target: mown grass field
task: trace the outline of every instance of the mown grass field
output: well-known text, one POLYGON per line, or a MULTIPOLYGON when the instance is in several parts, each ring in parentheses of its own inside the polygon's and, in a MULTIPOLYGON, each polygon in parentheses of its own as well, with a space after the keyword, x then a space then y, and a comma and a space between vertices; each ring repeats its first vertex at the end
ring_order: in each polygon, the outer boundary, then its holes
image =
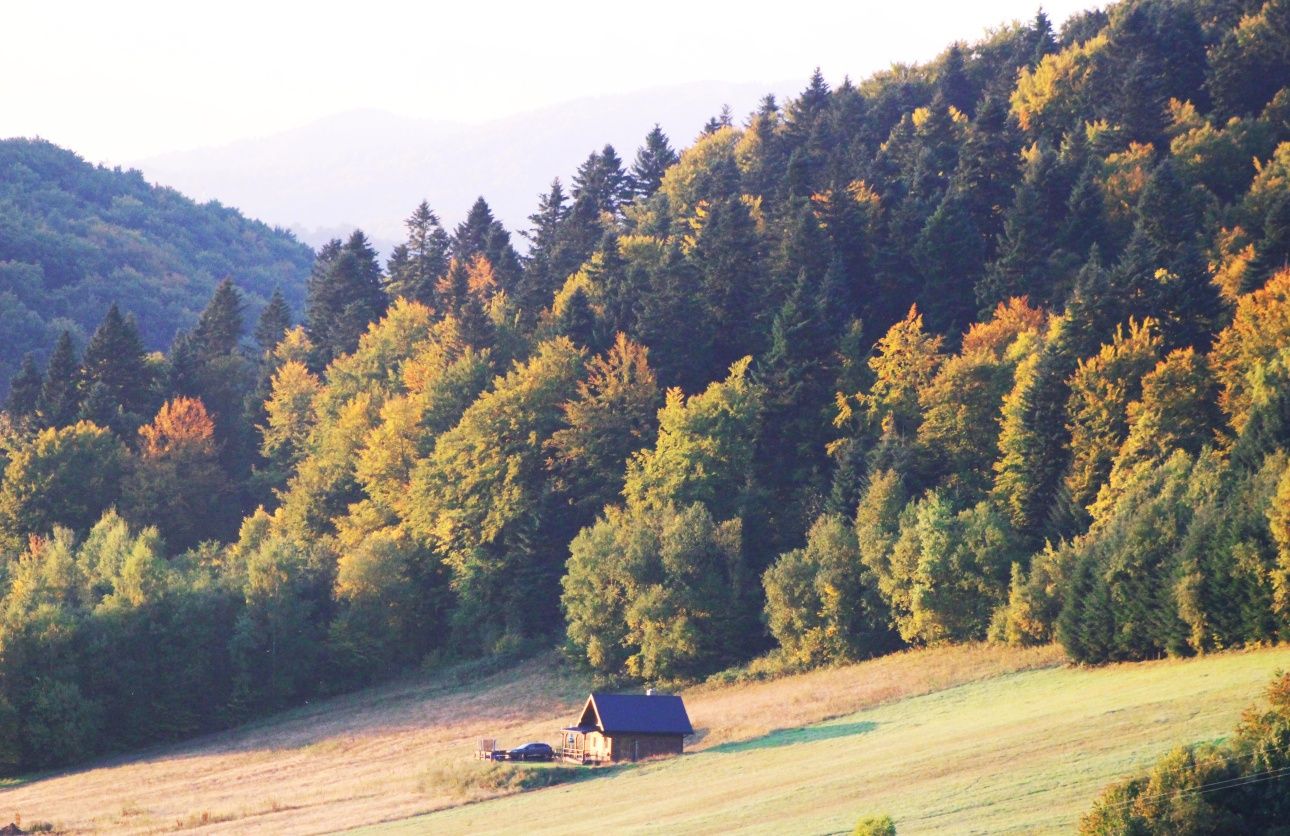
POLYGON ((755 832, 846 833, 863 814, 891 813, 900 833, 1069 832, 1105 783, 1144 767, 1164 751, 1181 743, 1221 737, 1232 729, 1240 713, 1278 669, 1290 664, 1290 648, 1093 669, 1063 667, 1017 672, 884 704, 821 723, 709 747, 683 758, 638 766, 568 785, 467 806, 362 831, 366 833, 430 832, 451 833, 512 827, 525 832, 755 832))
POLYGON ((622 768, 580 770, 572 783, 510 795, 529 777, 522 773, 483 774, 471 755, 478 737, 497 736, 506 746, 551 736, 579 707, 591 683, 548 655, 487 675, 463 670, 433 673, 310 706, 230 732, 32 779, 0 789, 0 820, 49 821, 63 832, 317 833, 368 827, 373 832, 556 831, 637 830, 827 832, 848 830, 861 814, 890 812, 902 832, 1043 831, 1067 828, 1106 782, 1145 765, 1170 746, 1224 735, 1277 669, 1290 667, 1290 648, 1089 670, 1066 667, 1057 648, 1017 650, 978 645, 924 650, 762 683, 700 687, 684 692, 698 735, 683 758, 622 768))

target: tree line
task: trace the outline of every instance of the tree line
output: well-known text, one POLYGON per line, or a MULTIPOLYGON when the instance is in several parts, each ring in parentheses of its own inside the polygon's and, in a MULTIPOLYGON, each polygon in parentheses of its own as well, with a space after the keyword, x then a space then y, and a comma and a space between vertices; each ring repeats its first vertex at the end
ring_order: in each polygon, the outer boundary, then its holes
POLYGON ((608 145, 539 197, 522 254, 482 197, 451 231, 423 201, 384 265, 360 231, 317 252, 301 323, 275 298, 249 335, 241 291, 227 281, 165 354, 145 354, 130 316, 113 307, 83 349, 67 334, 44 365, 26 363, 9 393, 0 492, 0 710, 7 718, 0 759, 13 772, 226 724, 426 662, 557 642, 600 675, 659 681, 699 678, 765 654, 783 668, 863 658, 907 646, 988 639, 1018 644, 1059 640, 1078 662, 1137 659, 1277 641, 1290 629, 1290 387, 1290 233, 1290 3, 1134 0, 1074 17, 1057 33, 1043 15, 947 50, 933 62, 831 87, 817 71, 801 95, 782 105, 769 96, 740 125, 724 110, 680 153, 657 127, 628 164, 608 145))

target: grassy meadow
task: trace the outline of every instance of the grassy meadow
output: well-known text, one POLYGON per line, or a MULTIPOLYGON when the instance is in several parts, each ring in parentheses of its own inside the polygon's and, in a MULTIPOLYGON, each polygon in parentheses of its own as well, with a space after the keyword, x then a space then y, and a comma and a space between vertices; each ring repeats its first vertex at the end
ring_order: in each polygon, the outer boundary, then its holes
POLYGON ((683 758, 632 766, 586 770, 485 764, 470 758, 478 737, 495 736, 506 745, 547 738, 575 712, 591 683, 550 654, 492 673, 477 667, 433 674, 318 703, 230 732, 16 783, 0 790, 0 817, 51 822, 62 832, 320 833, 345 829, 446 833, 503 827, 533 832, 614 830, 838 832, 868 813, 890 812, 902 832, 1045 831, 1067 828, 1105 783, 1147 764, 1172 745, 1224 735, 1277 669, 1290 666, 1290 648, 1089 669, 1068 667, 1057 648, 1012 649, 971 645, 908 652, 871 661, 769 681, 697 687, 684 692, 698 735, 683 758))
MULTIPOLYGON (((362 831, 366 833, 428 832, 449 833, 488 829, 503 821, 526 832, 749 832, 846 833, 863 814, 891 813, 900 833, 1068 832, 1104 784, 1149 765, 1159 754, 1183 742, 1220 738, 1232 729, 1240 713, 1278 668, 1290 664, 1290 649, 1277 649, 1191 660, 1128 664, 1095 669, 1056 667, 1012 672, 918 696, 896 699, 818 724, 796 727, 708 746, 683 758, 624 769, 610 775, 536 793, 500 799, 362 831)), ((800 681, 780 684, 786 718, 802 719, 798 707, 819 697, 813 685, 800 681)), ((761 697, 729 695, 712 703, 694 700, 710 724, 712 708, 736 711, 761 697)))

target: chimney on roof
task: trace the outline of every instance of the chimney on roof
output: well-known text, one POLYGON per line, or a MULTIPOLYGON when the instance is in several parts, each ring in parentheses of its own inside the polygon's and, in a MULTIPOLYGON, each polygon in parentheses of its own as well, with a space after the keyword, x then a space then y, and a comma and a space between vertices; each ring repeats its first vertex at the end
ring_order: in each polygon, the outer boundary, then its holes
POLYGON ((645 694, 646 692, 646 696, 653 696, 655 692, 653 688, 647 688, 645 694))

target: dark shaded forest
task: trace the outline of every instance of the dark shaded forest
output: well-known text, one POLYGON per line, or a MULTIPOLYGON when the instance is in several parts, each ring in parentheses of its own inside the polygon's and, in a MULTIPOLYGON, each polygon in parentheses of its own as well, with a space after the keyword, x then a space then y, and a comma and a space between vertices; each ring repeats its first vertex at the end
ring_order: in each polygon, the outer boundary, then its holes
POLYGON ((69 151, 40 140, 0 139, 0 335, 0 398, 28 352, 45 364, 60 332, 67 330, 81 347, 113 302, 133 316, 147 350, 166 350, 179 328, 190 327, 221 279, 235 276, 249 306, 257 312, 279 287, 293 308, 300 309, 312 254, 286 231, 276 230, 216 203, 198 204, 172 190, 148 185, 139 172, 93 166, 69 151))
POLYGON ((952 641, 1060 642, 1077 662, 1145 659, 1281 641, 1290 626, 1290 0, 1129 0, 1052 27, 1044 16, 947 49, 935 61, 831 85, 817 72, 800 96, 739 118, 723 109, 683 151, 655 129, 628 162, 607 145, 539 197, 521 248, 481 198, 451 231, 425 202, 407 218, 408 239, 382 265, 361 231, 317 253, 300 324, 279 295, 255 318, 236 271, 162 356, 148 354, 126 298, 109 308, 83 349, 66 336, 16 374, 7 403, 0 496, 0 764, 5 772, 30 770, 232 723, 424 664, 556 644, 603 677, 662 682, 700 679, 740 665, 771 673, 952 641))

